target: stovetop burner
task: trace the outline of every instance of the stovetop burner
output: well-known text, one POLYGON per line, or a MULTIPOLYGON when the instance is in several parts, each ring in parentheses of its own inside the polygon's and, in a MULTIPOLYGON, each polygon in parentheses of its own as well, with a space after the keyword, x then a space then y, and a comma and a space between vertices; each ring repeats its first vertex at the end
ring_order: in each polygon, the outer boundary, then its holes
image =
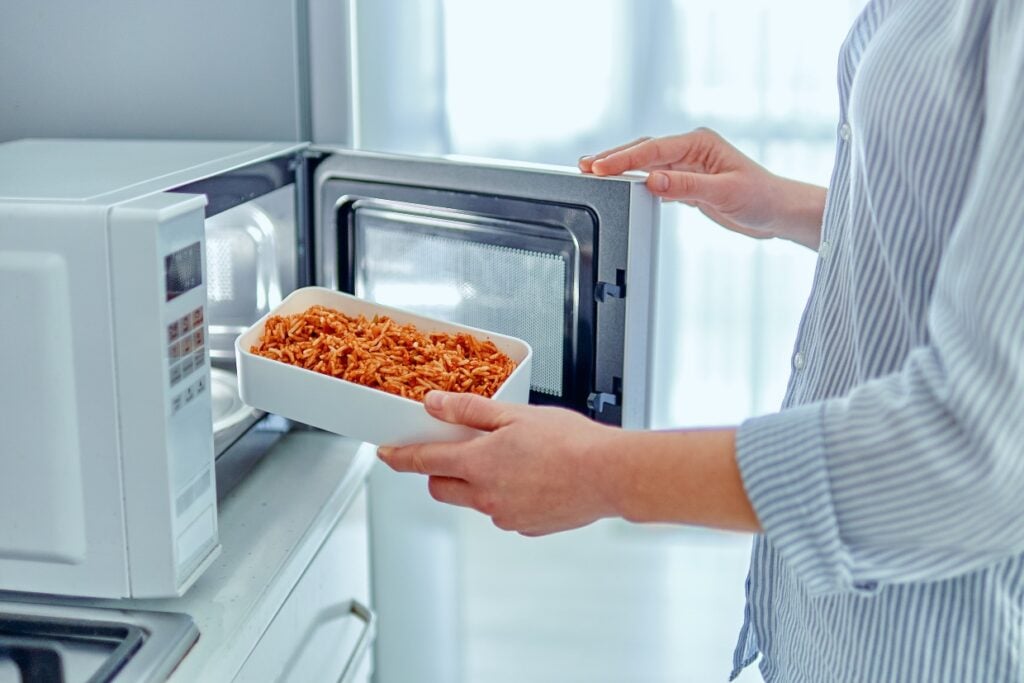
POLYGON ((69 604, 41 604, 0 600, 0 683, 113 683, 121 681, 162 681, 167 677, 195 641, 198 634, 190 617, 179 614, 92 608, 69 604))
POLYGON ((75 671, 80 671, 87 659, 99 665, 86 680, 90 683, 110 683, 125 664, 142 645, 145 633, 134 625, 71 619, 17 617, 0 615, 0 659, 7 658, 18 668, 23 683, 47 683, 65 681, 64 664, 65 659, 75 658, 75 671))

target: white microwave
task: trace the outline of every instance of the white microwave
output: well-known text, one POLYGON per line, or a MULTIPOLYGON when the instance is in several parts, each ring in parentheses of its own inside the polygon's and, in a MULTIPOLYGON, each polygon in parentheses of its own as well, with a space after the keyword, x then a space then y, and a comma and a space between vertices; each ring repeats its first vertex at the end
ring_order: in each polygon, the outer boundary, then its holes
POLYGON ((229 439, 218 427, 217 377, 230 376, 233 338, 298 285, 329 285, 374 300, 524 338, 535 348, 531 401, 572 408, 613 425, 647 427, 658 205, 639 177, 597 178, 566 169, 476 161, 403 157, 284 143, 75 140, 26 140, 0 145, 0 315, 6 335, 0 366, 0 590, 106 597, 163 597, 183 594, 218 553, 217 520, 218 457, 248 430, 251 436, 268 421, 257 413, 235 423, 229 439))

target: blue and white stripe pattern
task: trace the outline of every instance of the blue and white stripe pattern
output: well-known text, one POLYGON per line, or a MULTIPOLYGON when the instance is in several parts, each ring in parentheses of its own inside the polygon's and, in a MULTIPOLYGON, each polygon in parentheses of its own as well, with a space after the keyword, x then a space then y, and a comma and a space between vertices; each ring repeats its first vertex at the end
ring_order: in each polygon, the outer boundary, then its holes
POLYGON ((815 280, 799 333, 783 412, 745 422, 736 436, 742 478, 766 533, 755 538, 749 579, 747 614, 734 662, 737 671, 760 653, 765 680, 791 683, 835 681, 1024 681, 1024 0, 873 0, 858 19, 844 45, 839 64, 841 119, 815 280))

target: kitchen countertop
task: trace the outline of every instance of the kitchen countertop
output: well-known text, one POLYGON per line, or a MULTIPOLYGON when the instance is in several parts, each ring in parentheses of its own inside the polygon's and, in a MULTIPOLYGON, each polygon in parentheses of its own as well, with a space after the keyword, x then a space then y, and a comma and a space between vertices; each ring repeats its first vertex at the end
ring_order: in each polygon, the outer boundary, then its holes
POLYGON ((320 432, 301 431, 287 434, 220 503, 218 521, 222 553, 183 597, 171 599, 108 601, 83 601, 98 606, 189 613, 201 633, 198 641, 168 681, 179 682, 230 680, 240 667, 328 535, 362 487, 376 459, 375 446, 320 432))

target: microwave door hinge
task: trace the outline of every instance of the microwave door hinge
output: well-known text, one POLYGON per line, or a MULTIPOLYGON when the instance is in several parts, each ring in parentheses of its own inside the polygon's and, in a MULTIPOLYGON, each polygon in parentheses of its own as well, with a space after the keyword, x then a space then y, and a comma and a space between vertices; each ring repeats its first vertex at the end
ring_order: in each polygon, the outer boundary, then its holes
POLYGON ((615 394, 604 392, 594 392, 589 394, 587 401, 588 408, 596 414, 601 414, 604 410, 607 405, 618 406, 618 398, 615 394))

